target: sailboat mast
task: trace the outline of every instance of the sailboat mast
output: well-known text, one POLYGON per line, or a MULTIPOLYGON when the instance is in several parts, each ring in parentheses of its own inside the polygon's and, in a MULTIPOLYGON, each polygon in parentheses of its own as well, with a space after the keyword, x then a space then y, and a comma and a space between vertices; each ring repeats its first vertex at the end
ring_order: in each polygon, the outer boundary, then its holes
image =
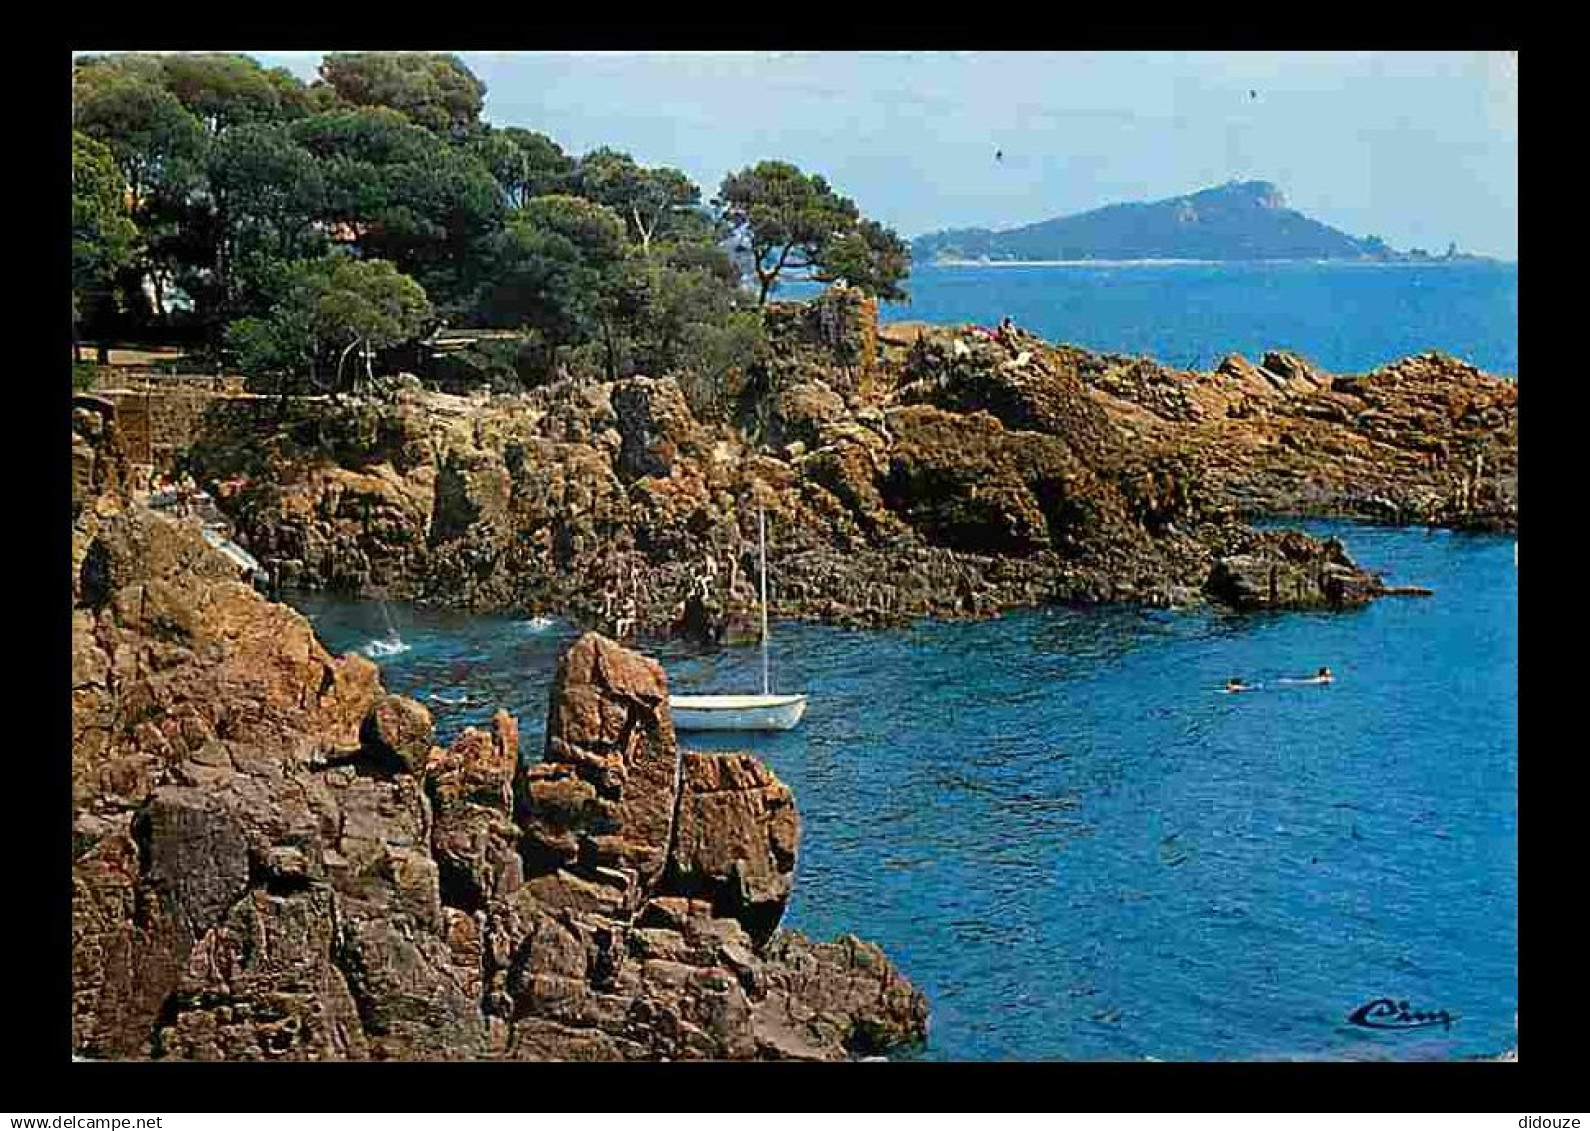
POLYGON ((763 695, 770 694, 768 646, 768 614, 766 544, 765 539, 765 513, 760 507, 758 512, 759 524, 759 537, 761 572, 761 607, 762 630, 761 635, 762 657, 763 695))

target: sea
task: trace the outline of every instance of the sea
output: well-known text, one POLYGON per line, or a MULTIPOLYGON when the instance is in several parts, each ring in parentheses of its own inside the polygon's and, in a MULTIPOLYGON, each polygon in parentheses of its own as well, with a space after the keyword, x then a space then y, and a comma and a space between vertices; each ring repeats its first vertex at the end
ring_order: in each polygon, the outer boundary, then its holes
MULTIPOLYGON (((796 731, 771 735, 682 735, 694 749, 752 749, 794 790, 802 824, 796 881, 784 924, 820 939, 851 931, 878 943, 931 1001, 929 1042, 909 1056, 929 1060, 1447 1060, 1496 1056, 1517 1046, 1518 557, 1514 537, 1300 520, 1287 525, 1342 539, 1355 559, 1395 583, 1431 588, 1433 597, 1383 599, 1355 612, 1244 615, 1123 608, 1030 610, 987 621, 868 631, 775 621, 770 649, 774 690, 808 692, 812 706, 796 731), (1368 1027, 1385 1010, 1422 1025, 1368 1027), (1298 682, 1324 665, 1336 675, 1330 685, 1298 682), (1232 676, 1255 690, 1226 694, 1232 676)), ((1043 336, 1180 363, 1185 355, 1294 349, 1330 370, 1354 372, 1433 347, 1516 377, 1516 266, 1447 264, 919 268, 911 306, 884 316, 987 324, 1006 314, 1043 336)), ((330 649, 378 655, 386 687, 429 704, 443 742, 503 706, 518 717, 528 757, 539 757, 551 678, 576 628, 558 619, 479 615, 302 594, 294 599, 330 649)), ((759 690, 761 659, 755 647, 709 651, 674 643, 646 645, 681 694, 759 690)))
MULTIPOLYGON (((1044 338, 1101 351, 1147 356, 1182 369, 1210 369, 1233 352, 1257 361, 1267 350, 1292 349, 1329 373, 1359 373, 1410 355, 1440 349, 1499 376, 1518 374, 1518 267, 1514 261, 1460 261, 1427 263, 1287 262, 1220 263, 1170 262, 917 266, 906 284, 910 302, 881 304, 880 320, 995 325, 1004 317, 1044 338)), ((822 288, 799 280, 774 291, 775 298, 806 298, 822 288)))

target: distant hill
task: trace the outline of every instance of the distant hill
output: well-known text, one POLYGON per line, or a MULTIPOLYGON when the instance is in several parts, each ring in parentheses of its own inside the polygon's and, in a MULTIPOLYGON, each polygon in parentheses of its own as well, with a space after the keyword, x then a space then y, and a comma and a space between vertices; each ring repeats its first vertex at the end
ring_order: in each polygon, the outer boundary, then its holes
MULTIPOLYGON (((1124 203, 1003 231, 973 228, 942 231, 918 237, 911 245, 915 262, 966 260, 1084 260, 1183 259, 1232 261, 1308 259, 1400 261, 1436 259, 1420 249, 1399 253, 1376 237, 1356 238, 1286 207, 1281 191, 1268 181, 1235 182, 1179 197, 1148 203, 1124 203)), ((1444 258, 1471 258, 1451 246, 1444 258)))

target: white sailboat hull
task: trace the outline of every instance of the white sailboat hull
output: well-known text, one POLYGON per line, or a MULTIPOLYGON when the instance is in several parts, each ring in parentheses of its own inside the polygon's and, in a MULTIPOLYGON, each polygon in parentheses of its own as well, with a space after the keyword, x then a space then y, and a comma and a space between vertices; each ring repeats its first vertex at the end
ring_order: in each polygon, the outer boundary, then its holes
POLYGON ((808 696, 801 694, 773 695, 685 695, 668 697, 675 730, 711 730, 778 731, 793 729, 804 715, 808 696))

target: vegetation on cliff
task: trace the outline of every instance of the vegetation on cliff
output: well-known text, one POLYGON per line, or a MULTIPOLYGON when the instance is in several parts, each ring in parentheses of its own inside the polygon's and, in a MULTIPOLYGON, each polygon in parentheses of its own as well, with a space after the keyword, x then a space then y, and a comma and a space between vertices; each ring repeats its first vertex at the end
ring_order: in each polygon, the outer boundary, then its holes
POLYGON ((755 366, 763 346, 755 308, 794 269, 895 299, 910 263, 906 243, 825 183, 788 164, 766 161, 725 177, 718 199, 704 205, 701 190, 676 168, 648 167, 609 147, 574 157, 540 132, 481 121, 485 85, 450 54, 366 53, 327 55, 312 85, 241 55, 121 55, 81 57, 74 65, 74 328, 87 340, 178 341, 242 367, 261 388, 285 391, 345 389, 415 363, 420 341, 445 324, 511 331, 511 346, 484 364, 498 386, 523 387, 561 376, 677 376, 703 412, 721 404, 728 379, 755 366), (371 302, 378 277, 394 305, 374 331, 371 302), (334 351, 365 349, 359 365, 337 365, 334 351), (748 271, 757 277, 754 293, 741 287, 748 271))
MULTIPOLYGON (((874 303, 846 289, 810 303, 769 305, 773 349, 734 420, 701 418, 673 378, 556 382, 516 397, 481 399, 409 389, 387 403, 216 399, 180 464, 212 488, 245 545, 284 585, 567 618, 609 634, 725 640, 748 626, 756 604, 756 510, 772 522, 773 613, 847 624, 896 624, 918 617, 977 617, 1047 603, 1224 604, 1241 608, 1353 607, 1385 590, 1330 543, 1246 527, 1245 515, 1307 512, 1504 529, 1516 522, 1516 386, 1443 357, 1414 358, 1365 376, 1330 377, 1285 354, 1197 373, 1045 343, 1015 330, 1002 341, 966 330, 876 325, 874 303)), ((84 431, 83 479, 92 481, 117 444, 84 431)))

